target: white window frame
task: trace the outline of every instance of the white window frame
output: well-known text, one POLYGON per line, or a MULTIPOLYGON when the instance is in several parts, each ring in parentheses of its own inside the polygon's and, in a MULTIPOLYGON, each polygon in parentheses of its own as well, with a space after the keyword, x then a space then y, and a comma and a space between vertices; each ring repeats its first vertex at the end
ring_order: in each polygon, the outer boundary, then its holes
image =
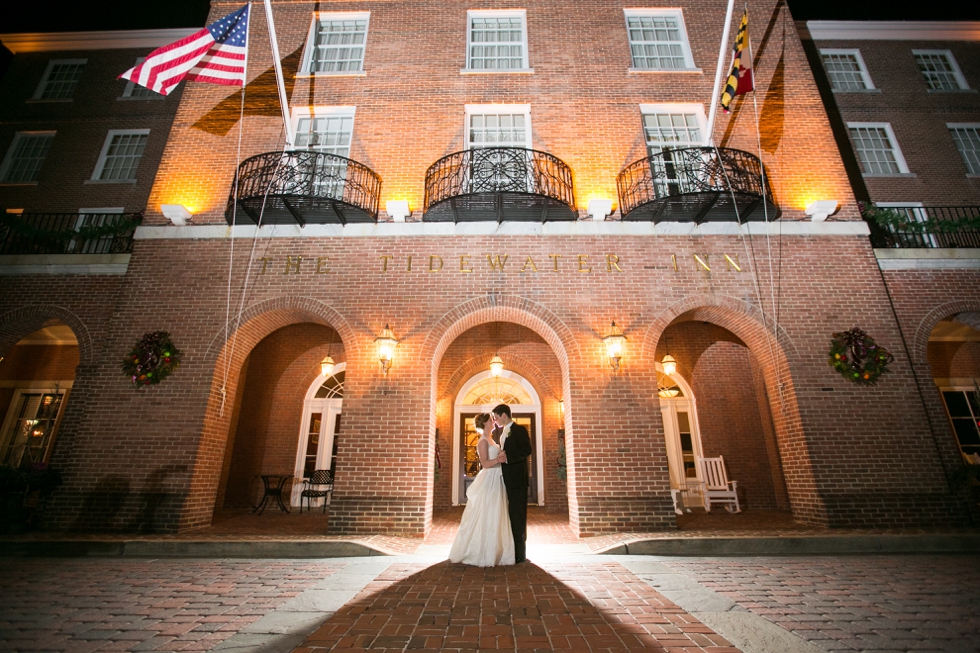
POLYGON ((890 124, 886 122, 847 122, 849 140, 851 138, 850 133, 850 128, 884 128, 888 137, 899 169, 899 173, 870 173, 864 171, 864 164, 860 157, 853 141, 851 141, 852 148, 862 168, 862 175, 866 177, 886 177, 893 176, 897 174, 902 175, 910 174, 910 172, 900 146, 890 124))
POLYGON ((877 90, 874 85, 866 65, 859 49, 825 48, 821 48, 819 52, 821 56, 821 62, 824 66, 827 76, 833 87, 834 81, 823 60, 823 55, 849 55, 854 56, 859 69, 859 72, 865 85, 865 89, 842 89, 832 88, 834 93, 859 92, 863 92, 873 90, 877 90))
POLYGON ((58 413, 55 417, 45 450, 43 458, 49 458, 56 440, 63 416, 67 399, 73 384, 73 380, 56 381, 52 386, 50 381, 43 381, 35 383, 28 382, 15 388, 0 432, 0 456, 4 455, 7 451, 13 432, 14 425, 17 419, 16 408, 25 394, 57 394, 61 395, 58 413))
POLYGON ((683 14, 683 10, 679 8, 624 8, 624 24, 626 28, 627 43, 630 50, 630 62, 629 73, 664 73, 703 72, 695 66, 683 14), (656 69, 640 68, 633 67, 632 50, 632 42, 629 36, 629 26, 628 19, 632 16, 672 16, 677 18, 684 38, 681 43, 685 61, 685 68, 660 68, 656 69))
POLYGON ((522 9, 515 9, 511 10, 468 10, 466 21, 466 41, 465 66, 460 73, 469 74, 533 73, 534 69, 529 66, 529 45, 526 10, 522 9), (477 69, 471 68, 470 54, 472 43, 472 19, 477 18, 488 18, 486 17, 505 18, 512 18, 517 17, 521 18, 522 40, 522 68, 496 69, 477 69))
POLYGON ((42 96, 48 84, 50 76, 55 66, 60 65, 87 65, 88 59, 53 59, 48 62, 47 67, 32 97, 32 100, 42 102, 72 102, 75 97, 63 98, 43 98, 42 96))
POLYGON ((639 104, 641 117, 640 125, 644 144, 644 149, 648 147, 645 131, 642 118, 644 115, 659 114, 688 113, 694 113, 698 121, 700 129, 702 133, 702 142, 698 145, 692 145, 689 147, 703 147, 707 145, 707 121, 704 110, 704 105, 696 103, 685 104, 679 103, 659 103, 655 104, 639 104))
POLYGON ((334 76, 366 76, 365 67, 370 31, 370 11, 348 12, 339 12, 322 11, 314 13, 308 32, 305 49, 303 53, 302 64, 298 76, 303 77, 334 76), (365 20, 366 22, 363 52, 360 70, 356 71, 312 71, 312 59, 316 51, 315 41, 318 30, 318 23, 325 21, 342 21, 345 20, 365 20))
MULTIPOLYGON (((914 217, 916 221, 922 223, 929 219, 927 212, 925 210, 922 202, 874 202, 875 208, 890 209, 906 209, 905 213, 914 217)), ((928 240, 933 248, 939 247, 935 234, 923 234, 924 240, 928 240)))
POLYGON ((526 149, 533 149, 532 142, 531 105, 527 104, 466 104, 464 110, 464 150, 471 149, 469 137, 470 133, 470 117, 475 115, 523 114, 526 122, 526 149))
MULTIPOLYGON (((15 133, 10 145, 0 166, 0 185, 36 185, 39 181, 6 181, 5 178, 13 162, 13 154, 21 139, 25 137, 48 136, 53 139, 57 132, 55 131, 43 130, 45 131, 20 131, 15 133)), ((45 163, 42 159, 41 166, 45 163)), ((38 172, 41 172, 39 167, 38 172)))
MULTIPOLYGON (((124 207, 98 207, 96 208, 79 208, 75 226, 75 232, 85 226, 87 216, 122 215, 124 212, 124 207)), ((76 239, 71 240, 68 244, 67 253, 88 254, 100 254, 109 252, 91 251, 100 249, 100 244, 106 242, 107 238, 110 245, 113 237, 105 237, 92 241, 82 241, 81 243, 76 239), (80 251, 75 251, 79 249, 80 244, 80 251)), ((100 224, 95 226, 104 226, 100 224)))
MULTIPOLYGON (((980 131, 980 123, 946 123, 947 130, 960 129, 975 129, 980 131)), ((967 168, 967 177, 980 177, 980 170, 973 172, 967 168)), ((960 155, 965 167, 967 165, 962 153, 957 146, 957 151, 960 155)))
POLYGON ((101 175, 107 160, 108 155, 108 151, 111 146, 114 137, 118 135, 150 135, 150 129, 132 129, 130 130, 109 130, 106 137, 92 176, 89 182, 100 183, 134 183, 137 179, 101 179, 101 175))
MULTIPOLYGON (((938 55, 946 57, 947 61, 950 65, 952 69, 952 73, 957 83, 959 88, 955 89, 929 89, 930 92, 955 92, 959 91, 970 90, 968 85, 954 56, 950 50, 934 49, 912 49, 913 56, 918 55, 938 55)), ((928 84, 925 74, 920 70, 920 74, 923 80, 928 84)), ((918 68, 918 61, 916 63, 918 68)))
POLYGON ((299 121, 303 118, 308 118, 329 116, 350 117, 352 120, 351 132, 353 136, 354 126, 356 123, 356 106, 303 106, 301 107, 292 107, 291 124, 294 135, 298 133, 298 127, 299 121))

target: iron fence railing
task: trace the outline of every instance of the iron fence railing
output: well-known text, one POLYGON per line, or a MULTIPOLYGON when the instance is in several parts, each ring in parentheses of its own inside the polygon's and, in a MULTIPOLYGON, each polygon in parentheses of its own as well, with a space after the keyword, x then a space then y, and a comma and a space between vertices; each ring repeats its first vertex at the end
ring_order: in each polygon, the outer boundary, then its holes
POLYGON ((1 213, 0 218, 0 255, 99 254, 131 253, 133 249, 134 233, 143 218, 143 213, 29 213, 19 214, 1 213))
POLYGON ((889 222, 881 223, 872 217, 868 218, 873 246, 879 248, 980 248, 980 229, 962 226, 959 224, 969 219, 980 220, 980 206, 939 207, 933 206, 927 207, 909 206, 907 207, 887 207, 887 210, 896 212, 908 220, 903 223, 896 224, 889 222))

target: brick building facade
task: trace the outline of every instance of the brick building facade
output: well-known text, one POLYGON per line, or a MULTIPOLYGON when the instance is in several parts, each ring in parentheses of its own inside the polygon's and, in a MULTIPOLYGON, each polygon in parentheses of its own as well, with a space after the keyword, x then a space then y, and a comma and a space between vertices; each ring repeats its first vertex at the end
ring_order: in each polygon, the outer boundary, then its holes
MULTIPOLYGON (((792 17, 780 2, 749 3, 757 91, 718 116, 710 148, 705 138, 725 3, 693 1, 643 8, 624 2, 532 2, 521 8, 492 0, 477 6, 443 2, 272 3, 298 154, 287 154, 267 28, 260 11, 252 15, 245 98, 225 87, 189 84, 183 92, 129 257, 119 275, 46 274, 37 261, 23 260, 5 276, 0 302, 0 355, 53 319, 78 337, 78 368, 51 459, 67 480, 45 503, 44 522, 50 528, 177 530, 209 524, 215 509, 247 505, 256 499, 256 476, 333 468, 336 483, 325 528, 334 533, 426 533, 433 512, 464 500, 467 418, 505 397, 533 430, 532 501, 564 514, 579 535, 675 527, 671 489, 694 488, 695 457, 723 456, 746 509, 787 509, 801 522, 831 525, 957 525, 970 521, 966 501, 947 479, 963 465, 938 394, 924 395, 916 349, 904 347, 901 298, 886 285, 792 17), (890 371, 875 387, 856 386, 826 365, 830 334, 860 325, 896 355, 890 371), (172 379, 137 391, 119 370, 122 358, 143 333, 168 330, 184 355, 172 379), (389 370, 380 365, 376 341, 388 326, 399 341, 389 370), (603 340, 620 327, 627 338, 621 361, 611 361, 603 340), (804 211, 815 200, 836 200, 834 215, 818 222, 804 211), (181 226, 162 214, 161 205, 183 205, 194 217, 181 226), (665 376, 661 362, 668 353, 677 361, 677 373, 665 376), (487 370, 494 354, 505 362, 500 378, 487 370), (322 375, 319 361, 331 357, 335 376, 322 375)), ((977 298, 967 270, 949 273, 947 302, 977 298)), ((238 7, 215 2, 211 21, 238 7)), ((50 209, 24 201, 25 214, 50 209)))

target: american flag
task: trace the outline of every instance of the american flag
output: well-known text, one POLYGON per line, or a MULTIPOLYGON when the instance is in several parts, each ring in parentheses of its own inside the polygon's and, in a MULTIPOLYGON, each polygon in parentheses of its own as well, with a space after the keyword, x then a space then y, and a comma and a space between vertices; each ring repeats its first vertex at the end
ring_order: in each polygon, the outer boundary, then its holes
POLYGON ((249 11, 249 4, 196 33, 151 52, 143 62, 118 76, 166 96, 185 77, 189 80, 215 84, 240 86, 244 85, 249 11))

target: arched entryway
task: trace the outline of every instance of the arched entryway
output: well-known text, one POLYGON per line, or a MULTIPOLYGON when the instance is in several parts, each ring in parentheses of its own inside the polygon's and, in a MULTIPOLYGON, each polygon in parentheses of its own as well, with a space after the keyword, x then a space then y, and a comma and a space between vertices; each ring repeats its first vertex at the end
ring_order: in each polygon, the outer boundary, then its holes
POLYGON ((973 465, 980 465, 980 313, 970 312, 952 315, 938 322, 931 331, 927 347, 928 361, 934 383, 940 392, 947 419, 964 462, 973 465))
POLYGON ((689 384, 680 376, 675 374, 670 376, 664 373, 663 365, 656 363, 658 382, 658 396, 664 427, 664 432, 670 479, 670 486, 673 493, 683 493, 682 504, 689 507, 693 505, 703 505, 703 498, 697 491, 701 475, 695 460, 704 455, 702 446, 695 398, 689 384))
MULTIPOLYGON (((295 479, 309 479, 315 470, 324 469, 336 471, 337 456, 342 414, 346 363, 341 363, 328 375, 320 374, 309 387, 305 397, 296 452, 296 458, 293 475, 295 479)), ((294 481, 290 503, 294 506, 299 506, 302 484, 294 481)), ((312 506, 320 506, 325 499, 315 499, 312 506)))

